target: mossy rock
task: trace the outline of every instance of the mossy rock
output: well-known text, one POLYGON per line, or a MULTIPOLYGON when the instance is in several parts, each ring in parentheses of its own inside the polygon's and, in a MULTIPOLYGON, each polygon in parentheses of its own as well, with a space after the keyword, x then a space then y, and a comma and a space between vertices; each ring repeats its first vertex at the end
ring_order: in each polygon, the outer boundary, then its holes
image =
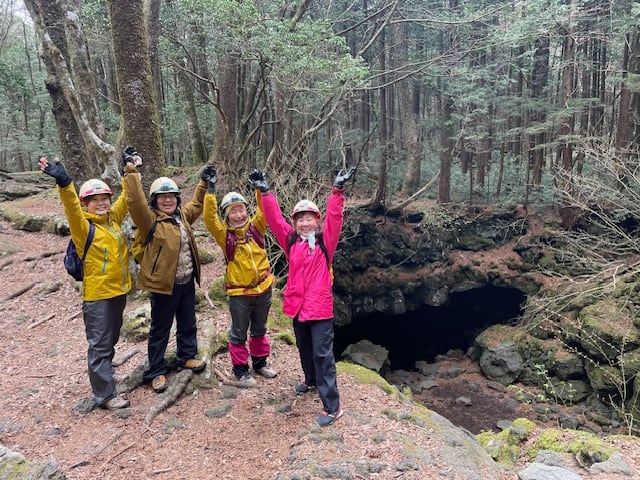
POLYGON ((575 456, 582 465, 590 465, 608 460, 611 455, 615 450, 614 447, 606 445, 601 439, 590 433, 582 433, 568 444, 567 451, 575 456))
POLYGON ((42 464, 31 462, 18 453, 13 452, 0 444, 0 478, 8 480, 20 480, 24 479, 41 480, 64 480, 68 477, 54 464, 49 462, 42 464))
POLYGON ((226 291, 224 287, 226 276, 221 276, 212 283, 208 293, 210 298, 212 302, 218 306, 224 305, 228 304, 228 299, 226 291))
POLYGON ((531 435, 535 431, 536 427, 535 423, 525 418, 519 418, 514 420, 511 426, 496 434, 492 432, 483 432, 477 435, 476 438, 485 451, 498 463, 512 465, 516 462, 521 453, 521 446, 531 435))
POLYGON ((128 341, 133 342, 137 342, 145 340, 148 337, 150 325, 151 308, 149 304, 146 304, 130 312, 125 313, 121 330, 121 336, 128 341))
POLYGON ((640 331, 634 327, 632 317, 627 308, 617 301, 612 299, 607 299, 585 307, 580 311, 579 318, 580 329, 579 338, 581 347, 588 352, 590 356, 608 362, 613 363, 622 352, 623 345, 626 350, 631 350, 640 346, 640 331))
POLYGON ((533 446, 527 449, 526 454, 532 462, 537 456, 539 451, 546 450, 558 452, 562 452, 566 451, 566 447, 560 442, 563 434, 561 430, 557 429, 551 429, 546 429, 541 432, 533 446))
POLYGON ((593 389, 600 392, 616 392, 623 387, 624 389, 625 381, 630 379, 630 377, 624 377, 622 371, 615 367, 610 365, 599 366, 587 365, 586 369, 590 384, 593 389))

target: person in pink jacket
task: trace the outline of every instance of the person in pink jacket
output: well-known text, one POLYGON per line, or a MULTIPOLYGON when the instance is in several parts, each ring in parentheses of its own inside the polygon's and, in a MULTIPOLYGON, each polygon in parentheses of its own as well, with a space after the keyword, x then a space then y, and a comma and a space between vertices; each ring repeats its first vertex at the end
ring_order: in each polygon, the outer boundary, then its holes
POLYGON ((284 292, 283 313, 293 319, 293 326, 305 381, 294 388, 301 395, 316 387, 324 408, 316 420, 320 426, 330 425, 343 414, 340 403, 333 346, 334 335, 333 324, 332 263, 339 239, 343 222, 344 196, 344 184, 355 174, 355 168, 351 168, 348 172, 340 171, 334 181, 324 220, 316 204, 309 200, 302 200, 296 204, 290 216, 293 226, 283 216, 278 201, 270 190, 265 173, 255 169, 249 176, 249 183, 261 192, 259 197, 266 220, 277 242, 282 249, 289 263, 288 279, 284 292))

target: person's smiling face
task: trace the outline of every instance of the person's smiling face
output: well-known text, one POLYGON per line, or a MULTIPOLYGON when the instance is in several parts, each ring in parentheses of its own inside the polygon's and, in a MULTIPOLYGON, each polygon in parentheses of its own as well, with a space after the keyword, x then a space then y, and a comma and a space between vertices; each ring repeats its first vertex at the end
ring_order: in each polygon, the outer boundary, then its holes
POLYGON ((244 225, 247 221, 248 217, 246 206, 242 203, 237 203, 230 206, 227 216, 227 220, 230 226, 235 227, 240 227, 244 225))
POLYGON ((87 210, 91 213, 99 215, 103 215, 107 213, 107 212, 111 206, 111 195, 105 194, 97 194, 89 197, 85 199, 85 205, 87 210))
POLYGON ((177 201, 177 197, 175 193, 160 193, 156 195, 156 199, 158 210, 168 215, 172 215, 176 211, 178 203, 177 201))
POLYGON ((301 212, 295 216, 295 228, 297 233, 302 236, 307 236, 316 231, 319 225, 319 217, 315 213, 309 212, 301 212))

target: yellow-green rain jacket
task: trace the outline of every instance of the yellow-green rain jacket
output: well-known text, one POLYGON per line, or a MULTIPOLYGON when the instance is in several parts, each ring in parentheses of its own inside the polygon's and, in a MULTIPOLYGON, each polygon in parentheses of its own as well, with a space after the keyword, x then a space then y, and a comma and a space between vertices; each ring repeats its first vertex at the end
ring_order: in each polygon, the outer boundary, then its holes
POLYGON ((82 256, 89 231, 89 221, 95 225, 95 233, 84 262, 83 301, 91 301, 108 299, 128 293, 132 285, 128 267, 129 261, 129 249, 120 227, 128 212, 125 200, 124 182, 122 193, 114 203, 105 215, 92 214, 83 208, 77 195, 73 182, 65 187, 57 187, 66 217, 68 221, 72 238, 79 256, 82 256))
POLYGON ((218 206, 215 194, 207 193, 204 200, 203 222, 226 256, 227 230, 231 231, 237 238, 237 244, 233 260, 227 262, 225 288, 229 296, 252 295, 259 295, 270 288, 275 279, 270 270, 270 265, 265 249, 261 247, 254 241, 246 241, 247 232, 252 223, 264 239, 266 231, 266 221, 259 206, 253 217, 242 227, 233 227, 221 219, 218 213, 218 206))

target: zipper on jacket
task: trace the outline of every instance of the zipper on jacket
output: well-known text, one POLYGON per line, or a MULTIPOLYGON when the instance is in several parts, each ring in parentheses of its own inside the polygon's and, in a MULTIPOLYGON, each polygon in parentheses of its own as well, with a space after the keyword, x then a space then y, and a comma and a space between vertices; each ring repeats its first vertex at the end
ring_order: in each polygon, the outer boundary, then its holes
POLYGON ((103 251, 103 260, 102 273, 105 273, 106 271, 108 255, 108 249, 105 247, 103 251))
POLYGON ((152 269, 152 273, 155 273, 158 261, 163 247, 161 246, 158 251, 158 253, 154 261, 152 269))

